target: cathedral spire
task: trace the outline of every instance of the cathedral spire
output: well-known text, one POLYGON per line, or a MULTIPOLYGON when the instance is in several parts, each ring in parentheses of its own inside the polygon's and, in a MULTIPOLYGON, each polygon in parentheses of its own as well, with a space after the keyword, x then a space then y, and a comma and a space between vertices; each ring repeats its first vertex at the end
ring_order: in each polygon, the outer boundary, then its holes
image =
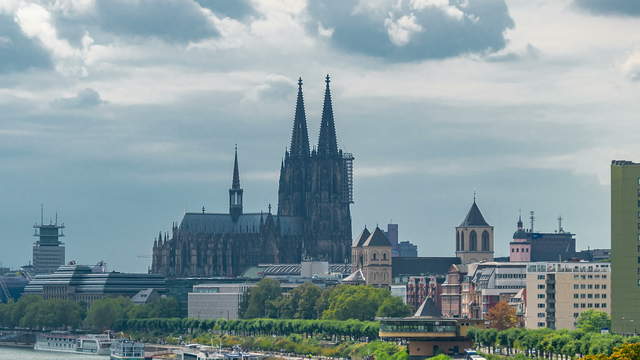
POLYGON ((235 147, 234 168, 233 172, 232 189, 240 189, 239 169, 238 164, 237 145, 235 147))
POLYGON ((240 186, 239 171, 238 163, 237 146, 235 148, 234 166, 233 175, 232 186, 229 190, 229 207, 231 216, 234 221, 236 221, 243 211, 243 200, 242 202, 243 191, 240 186))
POLYGON ((323 155, 332 155, 338 152, 335 126, 332 107, 332 103, 330 89, 330 77, 327 73, 325 80, 326 85, 323 109, 318 146, 318 154, 323 155))
POLYGON ((298 84, 298 90, 295 114, 291 140, 290 155, 293 157, 309 157, 309 141, 304 104, 302 88, 302 79, 299 77, 298 84))

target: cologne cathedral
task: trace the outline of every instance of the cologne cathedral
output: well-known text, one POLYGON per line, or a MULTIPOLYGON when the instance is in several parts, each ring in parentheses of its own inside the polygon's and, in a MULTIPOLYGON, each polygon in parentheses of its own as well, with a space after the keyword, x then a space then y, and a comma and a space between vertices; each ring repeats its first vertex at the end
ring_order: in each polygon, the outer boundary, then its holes
POLYGON ((171 277, 196 276, 240 276, 247 268, 260 264, 299 264, 303 258, 327 261, 331 263, 349 263, 352 231, 350 205, 353 201, 352 156, 338 148, 330 88, 330 79, 327 74, 324 102, 317 148, 310 148, 302 88, 302 79, 298 80, 298 92, 290 147, 285 152, 280 169, 277 214, 272 214, 271 205, 267 211, 245 213, 243 207, 243 190, 241 186, 237 149, 235 155, 231 187, 229 191, 229 212, 223 213, 193 212, 185 213, 181 223, 172 225, 171 234, 160 234, 153 244, 152 272, 171 277))

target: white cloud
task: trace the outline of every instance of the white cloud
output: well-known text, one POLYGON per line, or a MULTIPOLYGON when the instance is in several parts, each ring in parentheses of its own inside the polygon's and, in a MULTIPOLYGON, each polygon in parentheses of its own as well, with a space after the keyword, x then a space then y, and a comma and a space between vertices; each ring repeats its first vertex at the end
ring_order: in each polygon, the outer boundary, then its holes
POLYGON ((409 43, 413 34, 422 31, 423 27, 416 22, 416 18, 414 14, 409 14, 401 17, 394 21, 390 18, 385 19, 385 23, 390 41, 397 46, 403 46, 409 43))
POLYGON ((627 58, 621 65, 621 69, 625 75, 631 80, 636 81, 640 81, 640 50, 636 50, 630 55, 627 58))
POLYGON ((23 4, 16 9, 15 14, 15 21, 20 27, 23 33, 28 37, 38 39, 42 46, 48 50, 56 61, 56 69, 62 73, 86 76, 86 71, 84 64, 84 58, 86 53, 93 42, 93 40, 87 32, 82 39, 83 49, 77 49, 70 45, 68 41, 59 37, 50 12, 43 7, 34 3, 29 4, 23 4))

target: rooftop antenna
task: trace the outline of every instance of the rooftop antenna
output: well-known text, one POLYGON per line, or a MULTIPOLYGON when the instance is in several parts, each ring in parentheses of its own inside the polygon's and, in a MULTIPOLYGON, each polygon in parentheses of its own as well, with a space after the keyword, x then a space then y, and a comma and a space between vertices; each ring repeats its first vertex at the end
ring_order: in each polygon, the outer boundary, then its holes
POLYGON ((59 224, 58 223, 58 214, 56 211, 55 216, 55 225, 59 224))
POLYGON ((563 219, 561 215, 558 218, 558 231, 559 233, 563 233, 564 231, 562 225, 562 221, 563 219))
POLYGON ((530 211, 530 231, 533 232, 534 230, 535 215, 534 211, 530 211))
POLYGON ((41 223, 39 224, 43 225, 44 223, 44 207, 42 203, 41 206, 41 223))

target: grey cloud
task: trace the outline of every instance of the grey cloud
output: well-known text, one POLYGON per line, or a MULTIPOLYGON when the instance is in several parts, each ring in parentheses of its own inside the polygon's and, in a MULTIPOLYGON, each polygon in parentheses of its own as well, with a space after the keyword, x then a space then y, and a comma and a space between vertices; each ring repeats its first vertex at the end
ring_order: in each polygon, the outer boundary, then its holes
POLYGON ((605 15, 640 16, 640 1, 636 0, 574 0, 576 5, 579 7, 595 14, 605 15))
POLYGON ((198 4, 204 8, 207 8, 217 15, 224 17, 228 17, 236 19, 244 19, 257 13, 255 9, 249 0, 196 0, 198 4))
POLYGON ((0 15, 0 73, 5 73, 22 71, 34 68, 39 68, 48 69, 52 67, 52 61, 47 51, 41 47, 38 43, 24 35, 19 27, 11 17, 6 15, 0 15))
POLYGON ((507 62, 518 61, 535 60, 539 59, 541 55, 541 51, 536 47, 529 43, 524 50, 520 52, 510 52, 503 54, 491 54, 485 57, 484 56, 484 60, 491 62, 507 62))
POLYGON ((104 103, 99 93, 93 89, 89 88, 86 88, 78 92, 77 96, 56 99, 51 103, 54 107, 71 109, 74 108, 85 108, 94 107, 100 105, 104 103))
POLYGON ((190 0, 167 0, 163 1, 147 0, 126 1, 122 0, 96 1, 98 21, 102 30, 119 35, 124 35, 144 37, 153 37, 172 42, 188 42, 218 36, 218 31, 203 12, 201 7, 196 3, 190 0))
POLYGON ((334 46, 348 52, 354 52, 386 59, 392 61, 417 61, 425 59, 441 59, 469 53, 485 54, 497 51, 505 47, 506 43, 504 32, 515 25, 504 0, 450 0, 448 9, 432 6, 420 8, 412 7, 408 1, 400 2, 400 7, 389 6, 385 8, 362 8, 365 3, 354 0, 346 1, 326 1, 311 1, 308 6, 309 20, 306 28, 313 33, 320 34, 320 28, 334 30, 328 41, 334 46), (392 33, 399 37, 394 38, 392 33))

